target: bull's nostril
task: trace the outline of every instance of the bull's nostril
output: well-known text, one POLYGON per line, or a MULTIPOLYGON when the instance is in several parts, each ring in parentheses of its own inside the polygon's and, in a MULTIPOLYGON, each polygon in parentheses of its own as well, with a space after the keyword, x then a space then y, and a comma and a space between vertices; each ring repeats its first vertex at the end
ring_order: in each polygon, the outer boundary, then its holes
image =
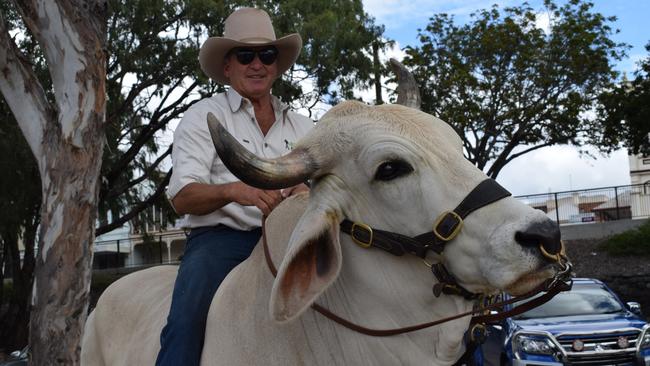
POLYGON ((515 234, 515 241, 525 247, 541 247, 549 254, 553 255, 558 254, 561 250, 560 231, 558 225, 549 220, 542 222, 532 224, 524 231, 517 231, 515 234))
POLYGON ((515 238, 516 242, 523 246, 528 247, 535 247, 539 246, 540 243, 539 238, 537 235, 532 235, 525 232, 523 232, 517 231, 515 234, 515 238))

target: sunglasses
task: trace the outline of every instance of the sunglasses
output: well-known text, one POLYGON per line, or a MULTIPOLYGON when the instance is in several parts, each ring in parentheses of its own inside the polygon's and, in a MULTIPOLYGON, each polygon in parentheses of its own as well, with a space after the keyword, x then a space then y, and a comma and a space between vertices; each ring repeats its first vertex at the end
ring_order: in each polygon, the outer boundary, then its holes
POLYGON ((243 49, 243 48, 234 50, 233 53, 240 64, 247 65, 254 61, 256 55, 264 65, 269 65, 273 64, 276 60, 278 55, 278 51, 276 47, 270 47, 266 48, 257 50, 249 49, 243 49))

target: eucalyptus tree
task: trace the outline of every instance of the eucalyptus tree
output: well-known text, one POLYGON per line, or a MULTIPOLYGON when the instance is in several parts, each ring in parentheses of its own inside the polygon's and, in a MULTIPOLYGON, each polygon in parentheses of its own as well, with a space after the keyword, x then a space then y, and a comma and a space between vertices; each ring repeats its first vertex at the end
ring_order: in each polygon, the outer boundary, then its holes
POLYGON ((0 89, 35 159, 41 182, 41 205, 38 253, 35 257, 34 294, 32 298, 33 310, 30 316, 31 363, 42 365, 53 363, 78 364, 78 347, 82 330, 85 323, 99 185, 101 160, 104 143, 105 83, 105 3, 100 1, 58 0, 32 0, 14 2, 25 25, 40 47, 48 68, 51 88, 44 86, 28 57, 19 48, 4 15, 0 15, 0 89), (52 91, 53 99, 48 99, 48 91, 52 91))
MULTIPOLYGON (((168 137, 174 123, 192 103, 223 89, 203 76, 196 60, 201 43, 210 35, 221 35, 224 18, 238 6, 256 6, 267 9, 274 19, 279 36, 291 32, 300 32, 305 40, 303 53, 295 68, 281 80, 274 92, 286 101, 311 113, 318 103, 349 97, 356 86, 369 86, 373 59, 367 51, 383 31, 363 10, 361 1, 351 0, 338 2, 260 1, 162 0, 56 1, 13 1, 24 26, 8 9, 9 2, 0 5, 0 90, 13 113, 34 159, 33 166, 27 158, 15 169, 20 175, 35 167, 41 179, 39 197, 43 199, 41 213, 31 217, 31 228, 40 225, 38 253, 32 256, 36 263, 34 307, 31 319, 30 339, 34 363, 45 364, 53 360, 66 364, 77 364, 79 336, 85 320, 93 237, 122 225, 153 204, 165 205, 164 190, 170 175, 168 160, 171 149, 168 137), (25 47, 23 40, 33 41, 34 48, 25 47), (39 64, 48 72, 39 73, 39 64)), ((3 239, 27 228, 26 221, 3 239)), ((19 142, 5 135, 8 148, 19 142)), ((28 187, 15 182, 26 195, 28 187)), ((28 291, 20 297, 28 299, 28 291)))

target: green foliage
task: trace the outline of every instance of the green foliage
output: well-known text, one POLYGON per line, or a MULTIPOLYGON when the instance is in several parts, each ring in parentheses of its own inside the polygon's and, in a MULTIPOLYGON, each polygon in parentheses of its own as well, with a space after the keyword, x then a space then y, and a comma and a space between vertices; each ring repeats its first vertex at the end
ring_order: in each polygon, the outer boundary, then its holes
POLYGON ((600 245, 600 248, 608 252, 609 254, 619 256, 650 256, 650 219, 637 228, 614 235, 600 245))
MULTIPOLYGON (((604 119, 605 132, 603 136, 603 145, 614 146, 623 145, 633 154, 643 153, 650 156, 650 55, 640 63, 640 67, 635 73, 634 79, 630 81, 625 80, 619 85, 614 88, 603 93, 600 97, 602 105, 600 112, 604 119)), ((650 42, 645 48, 650 54, 650 42)))
POLYGON ((625 45, 616 43, 609 38, 613 32, 609 24, 616 19, 592 12, 592 3, 580 0, 573 0, 560 7, 550 1, 545 1, 545 14, 549 16, 549 33, 537 26, 538 12, 527 4, 501 10, 497 6, 474 13, 470 22, 464 25, 455 24, 453 17, 445 14, 434 15, 425 29, 419 31, 420 47, 407 47, 406 65, 411 66, 422 93, 423 110, 438 116, 449 123, 461 135, 467 158, 494 178, 506 164, 521 155, 540 148, 557 144, 573 144, 579 146, 589 141, 597 141, 602 130, 588 112, 595 108, 598 93, 611 86, 617 75, 612 66, 612 61, 624 57, 625 45))

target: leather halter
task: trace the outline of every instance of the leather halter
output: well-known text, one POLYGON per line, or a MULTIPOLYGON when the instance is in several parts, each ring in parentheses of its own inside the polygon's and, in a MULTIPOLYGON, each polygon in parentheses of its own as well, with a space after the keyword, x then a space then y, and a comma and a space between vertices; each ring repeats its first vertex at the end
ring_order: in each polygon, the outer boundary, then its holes
MULTIPOLYGON (((372 228, 366 224, 355 222, 345 219, 340 225, 341 231, 350 235, 354 242, 367 249, 372 246, 380 248, 394 255, 399 256, 409 253, 425 259, 428 249, 441 255, 446 244, 455 238, 462 228, 464 219, 471 213, 485 206, 512 195, 493 179, 488 178, 477 185, 454 210, 445 212, 439 216, 433 227, 433 231, 411 237, 396 233, 372 228)), ((436 264, 428 265, 439 282, 433 286, 433 293, 437 297, 443 294, 463 296, 467 300, 477 300, 482 295, 473 293, 462 287, 441 262, 436 264)))
MULTIPOLYGON (((333 321, 353 331, 366 335, 378 337, 392 336, 421 330, 463 317, 473 315, 470 324, 474 325, 489 322, 499 321, 508 317, 520 314, 544 303, 560 292, 569 290, 572 284, 570 279, 571 273, 571 265, 563 256, 560 264, 564 267, 562 271, 558 271, 554 278, 547 280, 534 289, 520 296, 492 304, 476 309, 433 321, 394 329, 372 329, 354 323, 331 312, 317 303, 312 303, 311 308, 333 321), (495 314, 488 314, 490 311, 500 309, 507 305, 528 299, 542 292, 546 293, 531 300, 515 307, 508 311, 495 314)), ((271 257, 267 240, 265 226, 266 216, 262 220, 262 240, 265 258, 268 268, 275 279, 277 275, 277 269, 271 257)))

